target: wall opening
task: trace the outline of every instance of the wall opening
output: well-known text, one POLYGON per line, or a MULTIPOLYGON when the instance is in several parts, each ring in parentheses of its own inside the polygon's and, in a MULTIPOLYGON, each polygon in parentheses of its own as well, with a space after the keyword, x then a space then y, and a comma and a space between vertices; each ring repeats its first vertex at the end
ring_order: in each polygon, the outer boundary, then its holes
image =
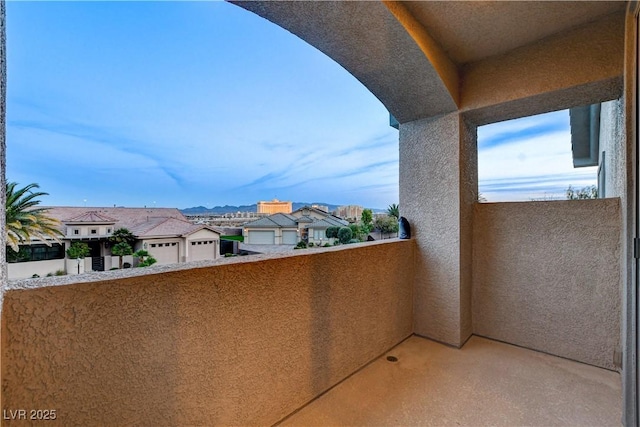
MULTIPOLYGON (((7 179, 22 186, 36 182, 49 195, 42 198, 42 205, 76 207, 110 216, 100 208, 177 208, 188 214, 187 209, 222 207, 214 214, 256 213, 256 202, 276 198, 293 202, 295 211, 302 204, 326 206, 329 213, 339 207, 353 205, 385 212, 388 206, 398 203, 398 131, 388 126, 388 111, 374 95, 335 61, 287 31, 235 5, 225 2, 37 2, 7 3, 8 74, 7 115, 7 179)), ((257 218, 240 214, 229 228, 237 228, 257 218)), ((81 213, 67 214, 58 220, 66 220, 81 213)), ((97 228, 88 233, 96 237, 102 233, 97 228)), ((65 234, 85 234, 76 229, 65 234)))
POLYGON ((579 139, 578 130, 599 133, 592 127, 596 120, 587 114, 592 121, 580 123, 576 118, 576 112, 572 109, 553 112, 486 125, 478 128, 478 161, 479 201, 487 202, 566 200, 570 198, 594 198, 597 194, 599 179, 604 179, 604 155, 600 156, 602 163, 598 162, 598 148, 595 148, 596 157, 595 162, 585 158, 584 150, 591 154, 589 143, 593 141, 579 139), (572 197, 566 193, 572 192, 572 197))

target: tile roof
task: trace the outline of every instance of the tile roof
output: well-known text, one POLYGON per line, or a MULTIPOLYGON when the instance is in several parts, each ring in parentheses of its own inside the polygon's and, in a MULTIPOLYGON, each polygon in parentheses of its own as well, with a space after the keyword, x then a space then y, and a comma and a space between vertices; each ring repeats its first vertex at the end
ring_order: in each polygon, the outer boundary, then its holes
POLYGON ((280 213, 270 215, 248 223, 243 227, 250 228, 297 228, 297 218, 294 217, 288 214, 280 213))
POLYGON ((350 225, 347 221, 333 218, 329 216, 321 220, 318 220, 311 224, 305 225, 304 229, 305 228, 325 228, 333 226, 342 227, 350 225))
POLYGON ((326 216, 322 219, 318 219, 307 216, 296 217, 290 214, 277 213, 245 224, 244 228, 296 228, 300 225, 304 228, 324 228, 332 226, 346 226, 350 223, 346 221, 321 211, 316 210, 326 216))
POLYGON ((155 218, 147 222, 141 224, 136 227, 136 231, 131 230, 137 237, 177 236, 184 236, 203 229, 207 229, 217 233, 218 232, 209 227, 193 224, 191 222, 174 218, 155 218))
POLYGON ((114 223, 118 220, 109 216, 100 214, 96 211, 87 211, 80 215, 76 216, 72 218, 62 220, 62 222, 67 223, 114 223))
POLYGON ((107 222, 114 223, 114 229, 125 228, 131 231, 134 235, 146 237, 189 234, 203 226, 191 224, 177 208, 135 208, 113 207, 42 207, 47 210, 48 215, 61 221, 60 231, 66 235, 66 221, 72 224, 80 222, 107 222), (99 218, 103 218, 96 221, 91 221, 99 218))

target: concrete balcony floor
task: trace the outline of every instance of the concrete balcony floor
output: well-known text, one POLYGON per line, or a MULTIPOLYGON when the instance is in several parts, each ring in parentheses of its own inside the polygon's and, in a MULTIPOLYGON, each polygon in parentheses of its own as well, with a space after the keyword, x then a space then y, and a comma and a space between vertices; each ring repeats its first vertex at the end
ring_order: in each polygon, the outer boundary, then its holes
POLYGON ((285 426, 387 425, 392 426, 426 425, 501 426, 621 426, 621 385, 618 373, 479 337, 474 336, 459 350, 416 336, 412 336, 367 366, 280 423, 285 426), (397 362, 388 361, 387 356, 396 356, 397 362))

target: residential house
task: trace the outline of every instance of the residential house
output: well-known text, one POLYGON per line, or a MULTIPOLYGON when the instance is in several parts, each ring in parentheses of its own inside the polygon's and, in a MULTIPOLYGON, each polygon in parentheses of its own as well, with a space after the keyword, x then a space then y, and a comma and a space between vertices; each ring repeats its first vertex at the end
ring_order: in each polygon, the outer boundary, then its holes
POLYGON ((250 222, 243 226, 244 244, 281 244, 294 245, 301 241, 317 244, 333 243, 333 239, 326 239, 326 228, 333 226, 348 226, 348 222, 314 207, 305 206, 289 214, 279 213, 250 222))
MULTIPOLYGON (((25 253, 30 252, 31 257, 24 256, 9 263, 9 279, 31 277, 35 274, 42 276, 64 269, 68 274, 76 274, 88 271, 103 271, 119 267, 119 258, 111 255, 111 243, 109 239, 114 231, 120 228, 127 228, 136 238, 132 250, 146 249, 157 261, 158 265, 213 259, 219 258, 220 233, 214 228, 204 225, 191 223, 176 208, 132 208, 116 207, 112 208, 98 207, 47 207, 48 215, 60 221, 60 231, 64 234, 60 244, 51 242, 51 247, 37 241, 24 246, 25 253), (84 261, 65 259, 65 250, 75 241, 84 242, 89 246, 90 254, 84 261)), ((130 255, 123 258, 127 266, 134 266, 134 257, 130 255)))

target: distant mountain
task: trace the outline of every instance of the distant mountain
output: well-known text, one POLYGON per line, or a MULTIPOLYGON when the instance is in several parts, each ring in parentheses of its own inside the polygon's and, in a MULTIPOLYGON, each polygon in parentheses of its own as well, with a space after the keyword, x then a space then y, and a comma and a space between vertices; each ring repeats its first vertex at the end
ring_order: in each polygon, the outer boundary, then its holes
POLYGON ((248 205, 234 206, 232 205, 218 206, 211 208, 207 208, 203 206, 193 207, 179 210, 186 215, 211 214, 221 214, 241 212, 257 212, 257 204, 252 205, 248 205))
MULTIPOLYGON (((216 214, 220 215, 228 213, 245 212, 257 212, 257 204, 249 205, 233 206, 234 205, 217 206, 212 208, 208 208, 201 206, 181 209, 181 212, 186 215, 216 214)), ((292 207, 294 211, 305 206, 318 205, 328 206, 329 211, 333 211, 341 205, 318 202, 309 203, 307 202, 293 202, 292 207)))

